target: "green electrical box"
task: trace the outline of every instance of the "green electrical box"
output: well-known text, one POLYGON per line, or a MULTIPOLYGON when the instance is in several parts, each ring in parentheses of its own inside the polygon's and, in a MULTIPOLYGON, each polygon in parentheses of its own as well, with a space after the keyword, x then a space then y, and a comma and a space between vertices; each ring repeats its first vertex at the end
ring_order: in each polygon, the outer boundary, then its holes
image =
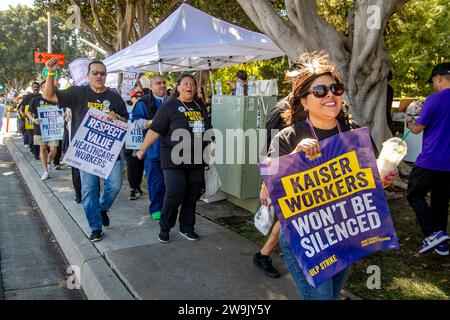
POLYGON ((216 145, 220 147, 222 152, 219 156, 217 148, 214 153, 217 162, 215 166, 222 182, 221 190, 228 195, 228 200, 252 212, 256 210, 259 204, 259 193, 262 181, 257 164, 260 160, 259 153, 265 145, 266 139, 265 132, 259 129, 265 129, 267 115, 277 102, 277 96, 221 96, 215 95, 212 100, 212 126, 220 132, 223 143, 218 139, 216 145))

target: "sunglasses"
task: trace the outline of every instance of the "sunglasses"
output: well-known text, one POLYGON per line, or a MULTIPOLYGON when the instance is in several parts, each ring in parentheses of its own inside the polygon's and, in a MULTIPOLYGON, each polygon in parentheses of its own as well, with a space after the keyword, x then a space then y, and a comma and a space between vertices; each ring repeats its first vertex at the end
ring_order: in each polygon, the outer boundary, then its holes
POLYGON ((93 70, 92 72, 91 70, 91 74, 94 76, 100 75, 101 76, 106 76, 107 73, 105 72, 101 72, 93 70))
POLYGON ((132 97, 137 98, 139 98, 143 96, 141 95, 135 95, 132 97))
POLYGON ((341 83, 334 83, 329 86, 329 87, 325 85, 318 85, 314 87, 308 91, 308 94, 312 93, 316 98, 321 98, 325 97, 328 93, 330 91, 336 96, 342 96, 344 92, 344 85, 341 83))

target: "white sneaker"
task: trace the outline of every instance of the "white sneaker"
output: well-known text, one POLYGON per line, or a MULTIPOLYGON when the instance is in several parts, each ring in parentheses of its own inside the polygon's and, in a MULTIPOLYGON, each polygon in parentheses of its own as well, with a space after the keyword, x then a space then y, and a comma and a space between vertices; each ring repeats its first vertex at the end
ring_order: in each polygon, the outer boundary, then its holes
POLYGON ((434 249, 435 252, 441 256, 446 256, 450 255, 449 247, 447 243, 445 242, 444 242, 440 244, 434 249))
POLYGON ((47 165, 48 171, 49 174, 54 171, 54 168, 52 163, 50 163, 47 165))
POLYGON ((423 240, 423 245, 421 249, 419 251, 420 254, 424 253, 436 248, 437 247, 442 243, 446 241, 450 240, 450 238, 444 231, 440 230, 440 231, 435 232, 423 240))
POLYGON ((47 180, 49 177, 49 172, 46 171, 42 174, 41 179, 42 181, 47 180))

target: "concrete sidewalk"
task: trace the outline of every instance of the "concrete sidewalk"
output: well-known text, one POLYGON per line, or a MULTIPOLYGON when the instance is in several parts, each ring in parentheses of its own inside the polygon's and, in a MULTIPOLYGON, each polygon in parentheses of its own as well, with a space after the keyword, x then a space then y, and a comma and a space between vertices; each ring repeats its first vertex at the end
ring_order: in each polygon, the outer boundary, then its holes
MULTIPOLYGON (((71 265, 78 265, 81 269, 81 285, 89 299, 228 299, 244 300, 253 299, 299 299, 298 293, 294 283, 281 258, 274 255, 274 263, 280 270, 283 276, 279 279, 272 279, 267 277, 253 265, 252 260, 254 254, 260 249, 258 245, 200 215, 196 216, 196 230, 202 239, 196 242, 188 241, 179 235, 177 226, 171 230, 171 241, 166 244, 160 243, 157 238, 159 223, 150 218, 147 212, 148 204, 147 194, 134 201, 128 201, 129 187, 125 179, 122 189, 109 214, 111 222, 110 226, 105 228, 103 241, 93 244, 89 240, 90 231, 81 204, 72 203, 74 195, 69 169, 52 172, 50 179, 42 183, 40 176, 42 172, 40 161, 34 160, 30 152, 24 148, 21 138, 12 136, 6 139, 6 144, 31 192, 44 215, 54 235, 71 265)), ((210 210, 216 214, 218 210, 210 210)), ((201 210, 205 211, 204 203, 201 210)))

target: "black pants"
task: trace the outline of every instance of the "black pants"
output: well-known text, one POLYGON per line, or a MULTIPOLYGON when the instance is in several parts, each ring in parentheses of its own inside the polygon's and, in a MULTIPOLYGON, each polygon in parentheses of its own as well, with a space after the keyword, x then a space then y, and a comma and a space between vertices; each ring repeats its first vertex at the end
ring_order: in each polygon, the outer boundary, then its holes
POLYGON ((53 158, 53 163, 56 165, 60 165, 60 161, 62 156, 62 140, 60 140, 58 145, 57 148, 57 152, 54 159, 53 158))
POLYGON ((72 180, 75 191, 76 196, 77 198, 81 198, 82 195, 81 190, 81 182, 80 173, 79 169, 72 167, 72 180))
POLYGON ((409 203, 414 210, 419 224, 425 237, 427 237, 434 232, 441 230, 447 233, 448 215, 448 208, 450 197, 450 172, 442 171, 438 171, 421 168, 416 166, 412 171, 410 175, 407 193, 407 198, 409 203), (430 205, 427 204, 425 197, 431 191, 431 198, 430 205))
POLYGON ((196 202, 199 196, 201 187, 203 182, 204 172, 203 167, 198 169, 163 169, 165 187, 166 189, 161 213, 160 226, 161 230, 168 231, 175 226, 176 221, 178 214, 178 209, 181 204, 179 219, 180 231, 183 232, 194 231, 196 207, 196 202))
POLYGON ((125 157, 127 165, 127 170, 128 180, 130 187, 130 189, 136 190, 141 187, 140 186, 142 181, 144 170, 144 160, 139 160, 138 158, 127 152, 126 154, 125 152, 125 157))
POLYGON ((65 154, 69 146, 69 134, 68 130, 65 129, 64 132, 64 137, 62 143, 62 150, 65 154))
POLYGON ((23 135, 27 135, 27 138, 30 151, 34 156, 37 160, 39 158, 40 154, 40 149, 39 145, 35 145, 34 143, 34 139, 33 130, 26 130, 23 135))

